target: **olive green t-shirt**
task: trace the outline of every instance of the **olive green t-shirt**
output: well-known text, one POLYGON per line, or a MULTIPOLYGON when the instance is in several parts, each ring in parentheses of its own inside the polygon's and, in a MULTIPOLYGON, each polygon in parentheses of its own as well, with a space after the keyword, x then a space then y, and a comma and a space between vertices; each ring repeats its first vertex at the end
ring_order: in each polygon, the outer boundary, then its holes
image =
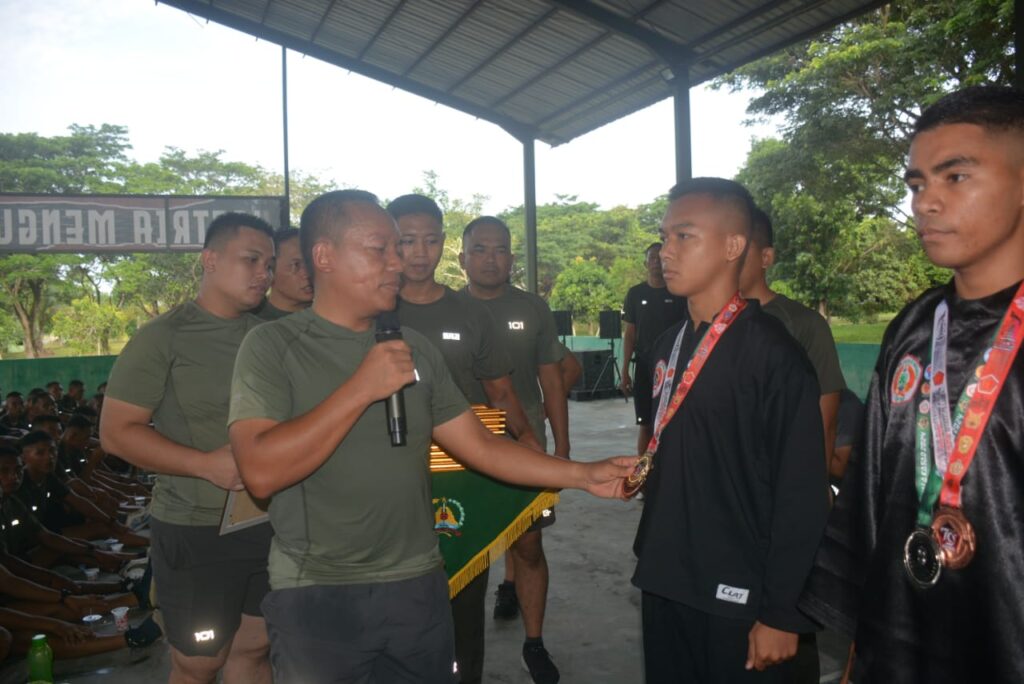
POLYGON ((264 321, 273 321, 288 315, 293 312, 282 310, 273 305, 269 300, 265 300, 261 306, 251 312, 255 316, 264 321))
MULTIPOLYGON (((269 511, 274 533, 268 564, 272 589, 395 581, 421 576, 442 566, 434 527, 428 452, 433 428, 465 412, 469 407, 447 370, 440 352, 415 330, 402 327, 403 338, 412 349, 419 381, 403 389, 408 439, 405 447, 392 447, 388 436, 384 401, 373 403, 360 417, 324 464, 302 481, 273 495, 269 511)), ((312 410, 353 375, 375 342, 374 330, 358 332, 333 324, 309 309, 256 328, 244 341, 237 358, 232 385, 230 421, 259 418, 283 422, 312 410)))
MULTIPOLYGON (((150 410, 155 430, 173 442, 205 452, 213 451, 228 443, 227 420, 232 370, 236 353, 247 332, 263 322, 249 313, 235 319, 220 318, 189 301, 156 318, 138 330, 116 359, 108 381, 107 396, 150 410)), ((226 497, 224 490, 201 478, 160 474, 153 492, 151 513, 157 520, 175 524, 196 526, 219 525, 226 497)))
POLYGON ((497 333, 494 319, 486 308, 475 300, 463 297, 446 287, 441 298, 428 304, 417 304, 400 299, 397 311, 402 325, 410 327, 424 336, 439 349, 456 384, 471 404, 489 403, 480 381, 492 380, 509 375, 512 371, 511 361, 497 333))
POLYGON ((811 309, 781 294, 777 295, 761 307, 764 311, 781 321, 787 330, 805 351, 815 370, 819 383, 821 395, 842 391, 846 387, 839 361, 836 345, 831 330, 823 317, 811 309))
POLYGON ((543 399, 537 376, 537 366, 559 362, 565 354, 565 349, 559 342, 554 318, 547 304, 538 296, 508 285, 503 295, 493 299, 475 299, 465 289, 460 292, 460 296, 479 302, 489 310, 496 322, 498 333, 512 360, 513 373, 511 377, 515 391, 534 432, 543 441, 545 433, 543 399))

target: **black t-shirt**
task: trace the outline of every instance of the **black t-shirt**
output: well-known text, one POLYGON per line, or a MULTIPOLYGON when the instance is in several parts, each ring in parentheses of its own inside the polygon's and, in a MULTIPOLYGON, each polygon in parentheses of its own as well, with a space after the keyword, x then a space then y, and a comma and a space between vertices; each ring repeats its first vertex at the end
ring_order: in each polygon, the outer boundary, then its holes
POLYGON ((623 321, 634 324, 636 331, 635 358, 641 362, 650 364, 650 356, 655 343, 660 335, 666 330, 687 317, 687 306, 685 298, 673 295, 665 288, 654 288, 645 282, 634 286, 627 293, 624 304, 623 321))
POLYGON ((69 489, 52 474, 48 474, 42 482, 37 484, 26 472, 21 486, 14 496, 19 499, 32 514, 48 528, 60 527, 59 521, 63 521, 65 514, 63 508, 64 500, 70 493, 69 489))
POLYGON ((58 453, 55 474, 59 480, 64 481, 73 476, 80 476, 88 460, 87 454, 81 450, 77 449, 72 449, 62 442, 58 444, 58 453))
MULTIPOLYGON (((750 301, 729 330, 723 334, 685 400, 663 434, 646 487, 645 505, 634 546, 639 561, 632 582, 643 590, 709 613, 737 619, 758 620, 769 626, 790 631, 810 631, 814 625, 798 612, 795 605, 819 542, 827 513, 826 477, 817 378, 806 356, 778 320, 762 312, 756 301, 750 301)), ((664 333, 655 348, 654 405, 658 404, 661 392, 674 391, 674 387, 661 387, 671 349, 681 324, 664 333)), ((708 326, 688 323, 675 374, 680 379, 687 363, 708 326)))

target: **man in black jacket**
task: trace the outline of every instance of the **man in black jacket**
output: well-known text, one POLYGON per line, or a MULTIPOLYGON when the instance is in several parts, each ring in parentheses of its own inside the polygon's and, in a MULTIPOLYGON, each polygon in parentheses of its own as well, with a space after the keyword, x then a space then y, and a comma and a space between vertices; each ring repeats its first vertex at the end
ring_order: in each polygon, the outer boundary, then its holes
POLYGON ((687 297, 688 317, 665 333, 654 348, 655 450, 646 489, 646 501, 634 547, 639 561, 632 581, 643 590, 642 611, 647 683, 786 681, 788 667, 778 665, 796 653, 798 633, 812 631, 815 626, 798 612, 795 604, 813 560, 827 512, 824 440, 818 405, 819 390, 814 371, 803 352, 778 320, 764 313, 756 300, 744 300, 738 296, 738 278, 749 237, 752 203, 746 189, 730 180, 707 178, 688 181, 673 188, 662 225, 664 278, 671 294, 687 297))

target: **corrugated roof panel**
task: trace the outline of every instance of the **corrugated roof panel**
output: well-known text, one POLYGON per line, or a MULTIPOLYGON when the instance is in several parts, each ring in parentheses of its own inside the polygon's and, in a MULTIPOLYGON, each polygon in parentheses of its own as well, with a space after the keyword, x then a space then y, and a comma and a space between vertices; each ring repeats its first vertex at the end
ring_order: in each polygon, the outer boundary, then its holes
POLYGON ((659 76, 669 64, 644 42, 650 39, 696 53, 689 75, 694 85, 851 16, 882 4, 881 0, 589 0, 594 7, 572 8, 547 0, 285 0, 184 0, 160 1, 299 50, 490 120, 513 131, 553 143, 561 143, 672 94, 672 88, 659 76), (606 27, 602 11, 616 21, 606 27))
POLYGON ((669 92, 663 83, 655 77, 638 85, 630 92, 629 96, 605 97, 589 102, 586 107, 579 108, 560 118, 553 120, 546 125, 553 136, 563 140, 571 139, 574 131, 584 126, 590 131, 665 98, 669 92))
MULTIPOLYGON (((265 8, 271 0, 217 0, 216 5, 219 8, 255 22, 261 22, 265 8)), ((212 3, 212 0, 203 0, 203 3, 208 5, 212 3)))
POLYGON ((297 37, 308 39, 319 24, 326 8, 320 0, 273 0, 268 7, 264 24, 269 27, 297 37))
POLYGON ((369 39, 377 29, 381 21, 373 7, 367 7, 370 3, 361 2, 352 5, 338 2, 333 6, 316 33, 314 44, 337 51, 344 56, 356 57, 365 47, 369 39))

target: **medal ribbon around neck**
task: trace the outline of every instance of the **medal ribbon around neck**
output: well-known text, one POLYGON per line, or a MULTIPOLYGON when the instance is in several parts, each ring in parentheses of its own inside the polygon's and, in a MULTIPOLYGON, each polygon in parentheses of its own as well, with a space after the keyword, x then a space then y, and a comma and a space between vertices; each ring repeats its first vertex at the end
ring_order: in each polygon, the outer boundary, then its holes
POLYGON ((1020 348, 1024 331, 1024 282, 1022 282, 1002 319, 991 347, 985 353, 957 402, 954 414, 950 417, 946 355, 948 340, 948 306, 945 301, 940 302, 934 314, 931 353, 931 375, 924 378, 931 388, 922 383, 922 399, 918 406, 916 436, 916 487, 920 502, 917 517, 918 526, 925 527, 931 525, 936 501, 941 499, 942 505, 961 508, 961 482, 970 466, 1007 375, 1020 348))
POLYGON ((675 392, 670 392, 675 375, 683 338, 687 329, 688 321, 683 326, 675 339, 661 388, 661 396, 656 414, 654 432, 645 452, 641 457, 633 473, 627 478, 625 490, 627 496, 635 494, 643 484, 652 467, 654 455, 660 443, 660 436, 682 404, 721 337, 735 321, 747 304, 737 291, 712 321, 687 364, 675 392))

